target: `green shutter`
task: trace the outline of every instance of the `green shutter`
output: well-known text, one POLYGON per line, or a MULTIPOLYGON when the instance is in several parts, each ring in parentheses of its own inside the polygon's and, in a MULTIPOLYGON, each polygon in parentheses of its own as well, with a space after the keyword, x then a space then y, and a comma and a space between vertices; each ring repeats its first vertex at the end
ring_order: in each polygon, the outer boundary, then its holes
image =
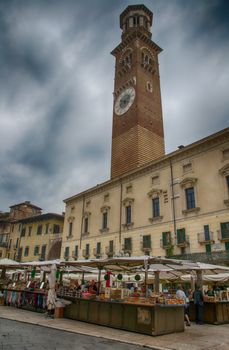
POLYGON ((228 251, 229 251, 229 242, 225 242, 225 250, 228 251))
POLYGON ((168 241, 167 236, 168 238, 168 232, 162 232, 162 237, 163 247, 164 247, 168 245, 168 241))
POLYGON ((183 229, 177 229, 177 240, 178 244, 181 243, 185 242, 185 228, 181 228, 183 229))
POLYGON ((226 223, 222 223, 220 224, 221 226, 221 232, 222 238, 228 238, 229 236, 229 224, 227 221, 226 223))
POLYGON ((211 244, 206 244, 205 249, 206 249, 206 253, 211 253, 211 244))

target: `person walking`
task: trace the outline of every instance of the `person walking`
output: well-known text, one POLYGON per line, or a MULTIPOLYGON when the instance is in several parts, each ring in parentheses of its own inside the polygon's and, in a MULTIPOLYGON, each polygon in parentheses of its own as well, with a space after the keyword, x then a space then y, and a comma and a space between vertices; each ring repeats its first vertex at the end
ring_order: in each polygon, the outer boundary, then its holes
POLYGON ((189 318, 189 300, 187 303, 187 298, 185 293, 181 285, 178 285, 177 291, 176 292, 176 296, 178 299, 182 299, 184 302, 184 315, 186 323, 187 326, 191 326, 191 324, 189 318))
POLYGON ((203 294, 200 286, 196 286, 196 288, 193 294, 194 303, 195 307, 195 314, 196 324, 202 325, 203 323, 203 304, 204 306, 203 299, 203 294))

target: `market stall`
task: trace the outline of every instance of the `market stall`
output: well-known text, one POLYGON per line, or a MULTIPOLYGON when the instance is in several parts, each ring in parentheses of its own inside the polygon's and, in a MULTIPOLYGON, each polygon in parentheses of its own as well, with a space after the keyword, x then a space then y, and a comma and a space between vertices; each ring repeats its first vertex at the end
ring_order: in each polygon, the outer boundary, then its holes
MULTIPOLYGON (((176 283, 190 283, 192 291, 194 288, 195 284, 203 285, 204 300, 203 307, 203 322, 216 325, 229 323, 229 267, 202 263, 197 262, 195 267, 189 262, 184 262, 183 266, 174 266, 168 265, 161 270, 160 275, 160 279, 169 282, 176 283), (208 296, 206 286, 212 286, 212 292, 208 296), (197 271, 201 276, 201 282, 198 278, 197 271), (190 274, 184 274, 184 272, 190 270, 190 274)), ((193 301, 191 298, 189 311, 190 313, 190 320, 194 322, 196 317, 195 312, 195 306, 193 301)), ((157 266, 152 265, 148 270, 150 283, 154 283, 154 271, 157 270, 157 266)))
MULTIPOLYGON (((99 271, 98 278, 98 289, 96 293, 81 293, 81 297, 65 297, 73 303, 65 308, 64 317, 112 327, 146 334, 155 335, 184 331, 184 308, 183 301, 178 299, 173 295, 163 295, 158 292, 153 293, 149 296, 146 283, 148 276, 148 268, 149 264, 158 263, 164 264, 172 262, 168 259, 155 258, 146 256, 148 257, 101 259, 99 260, 83 261, 83 264, 87 267, 97 267, 99 271), (132 294, 125 284, 122 280, 122 272, 129 273, 135 273, 139 267, 144 267, 144 282, 141 293, 132 294), (107 270, 105 277, 106 283, 101 283, 101 270, 107 270)), ((76 266, 80 266, 82 262, 68 262, 67 265, 76 266)), ((174 265, 181 266, 181 262, 173 261, 174 265)), ((138 281, 138 272, 135 276, 138 281)))

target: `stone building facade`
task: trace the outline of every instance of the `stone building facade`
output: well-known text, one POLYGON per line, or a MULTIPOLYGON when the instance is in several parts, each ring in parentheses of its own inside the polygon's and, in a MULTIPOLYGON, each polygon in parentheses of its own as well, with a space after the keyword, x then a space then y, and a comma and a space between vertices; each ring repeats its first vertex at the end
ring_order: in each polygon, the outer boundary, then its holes
POLYGON ((62 237, 63 231, 64 216, 54 213, 48 213, 42 214, 42 209, 28 201, 17 204, 10 207, 10 212, 0 215, 0 258, 7 258, 22 262, 32 261, 47 260, 60 258, 62 237))
POLYGON ((158 55, 161 50, 151 39, 152 12, 142 5, 127 6, 120 18, 120 26, 122 30, 122 41, 111 53, 116 57, 111 165, 111 180, 64 200, 66 207, 61 257, 66 259, 97 258, 118 255, 139 255, 148 254, 158 256, 193 256, 197 254, 203 260, 211 256, 225 256, 228 262, 229 242, 229 132, 228 128, 166 155, 164 153, 164 140, 159 75, 158 55))
POLYGON ((123 254, 136 255, 149 254, 157 256, 165 256, 199 253, 209 253, 229 251, 229 128, 167 155, 121 177, 111 180, 65 200, 66 208, 62 250, 62 256, 68 259, 104 257, 123 254))

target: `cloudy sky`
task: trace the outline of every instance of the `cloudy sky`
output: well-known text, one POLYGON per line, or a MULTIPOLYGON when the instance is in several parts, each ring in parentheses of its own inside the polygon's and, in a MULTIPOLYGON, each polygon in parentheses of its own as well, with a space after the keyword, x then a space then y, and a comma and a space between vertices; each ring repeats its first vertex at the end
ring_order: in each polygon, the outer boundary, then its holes
MULTIPOLYGON (((119 15, 129 4, 138 3, 127 0, 0 0, 0 210, 7 211, 10 205, 27 200, 43 208, 44 212, 60 212, 65 209, 62 200, 110 178, 110 166, 112 115, 112 97, 114 73, 114 59, 109 53, 120 42, 119 15)), ((173 151, 181 144, 186 145, 229 126, 229 2, 221 0, 142 0, 144 4, 154 13, 153 30, 153 40, 164 50, 160 55, 160 70, 166 149, 166 153, 173 151)))

